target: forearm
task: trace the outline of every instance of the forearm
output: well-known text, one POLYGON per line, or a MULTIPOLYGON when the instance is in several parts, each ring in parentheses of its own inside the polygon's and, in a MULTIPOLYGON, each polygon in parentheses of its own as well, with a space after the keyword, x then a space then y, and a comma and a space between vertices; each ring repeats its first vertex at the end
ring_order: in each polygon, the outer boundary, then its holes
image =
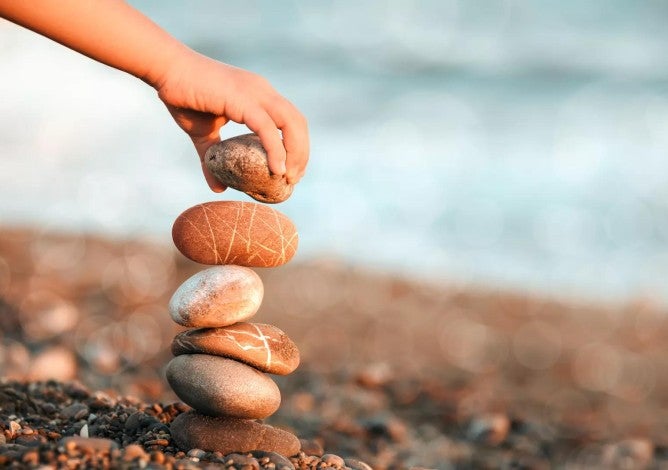
MULTIPOLYGON (((196 53, 178 41, 142 14, 121 0, 0 0, 0 16, 45 36, 98 61, 136 76, 154 87, 177 123, 191 138, 201 160, 210 146, 220 141, 219 128, 229 121, 245 124, 259 136, 266 151, 270 171, 276 175, 285 175, 290 183, 296 183, 303 173, 308 159, 308 132, 306 120, 297 109, 260 76, 217 61, 196 53)), ((219 191, 224 189, 203 164, 205 176, 212 189, 219 191)))
POLYGON ((154 86, 159 86, 169 67, 177 56, 188 51, 186 47, 137 10, 121 0, 0 0, 0 16, 60 43, 98 61, 131 74, 154 86))

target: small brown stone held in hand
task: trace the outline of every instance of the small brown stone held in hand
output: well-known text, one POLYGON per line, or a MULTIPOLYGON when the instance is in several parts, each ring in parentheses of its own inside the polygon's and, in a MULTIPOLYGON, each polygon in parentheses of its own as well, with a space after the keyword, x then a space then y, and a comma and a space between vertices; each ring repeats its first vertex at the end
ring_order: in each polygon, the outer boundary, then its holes
POLYGON ((224 185, 238 190, 263 203, 279 203, 288 199, 292 193, 294 186, 288 183, 286 176, 271 175, 267 162, 267 154, 261 143, 260 138, 255 134, 247 134, 234 137, 215 144, 207 150, 204 160, 206 165, 213 175, 224 185))
POLYGON ((171 436, 179 447, 185 451, 196 448, 211 452, 219 452, 223 454, 228 454, 234 452, 244 453, 257 450, 273 452, 289 457, 297 454, 300 449, 300 443, 297 437, 286 431, 254 421, 224 417, 210 417, 191 410, 176 417, 171 424, 171 436))
POLYGON ((287 375, 294 371, 299 364, 300 358, 299 352, 295 344, 285 333, 275 326, 266 324, 241 322, 233 325, 220 328, 203 328, 185 331, 177 335, 172 342, 172 353, 176 356, 184 354, 205 354, 221 356, 243 362, 263 372, 280 375, 287 375))
POLYGON ((232 264, 250 267, 275 267, 287 263, 295 254, 298 243, 298 234, 292 222, 284 215, 270 207, 256 203, 232 201, 217 201, 200 204, 188 209, 177 218, 173 226, 172 233, 174 243, 181 253, 192 260, 200 263, 213 265, 232 264))

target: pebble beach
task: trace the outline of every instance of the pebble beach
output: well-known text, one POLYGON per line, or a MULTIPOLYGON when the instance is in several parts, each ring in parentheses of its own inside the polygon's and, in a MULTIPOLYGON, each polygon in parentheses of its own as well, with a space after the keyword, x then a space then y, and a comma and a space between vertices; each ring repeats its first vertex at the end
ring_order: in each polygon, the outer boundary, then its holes
POLYGON ((264 284, 264 301, 253 321, 279 326, 299 348, 302 364, 288 376, 272 376, 283 394, 279 410, 263 422, 299 437, 301 452, 288 458, 267 452, 228 455, 178 447, 172 438, 172 421, 191 410, 172 393, 165 379, 165 367, 171 358, 172 338, 186 329, 172 322, 167 307, 171 295, 183 281, 201 270, 201 266, 186 260, 173 248, 148 239, 109 239, 75 233, 46 233, 34 229, 3 227, 0 234, 0 376, 0 465, 12 468, 363 468, 386 469, 433 468, 660 468, 668 463, 665 400, 668 384, 663 375, 668 318, 662 305, 646 298, 611 305, 420 281, 364 270, 333 259, 323 258, 257 271, 264 284))
POLYGON ((200 153, 202 167, 230 191, 214 197, 204 182, 190 141, 179 131, 150 86, 0 18, 0 338, 0 469, 241 469, 245 470, 668 469, 668 350, 668 192, 668 50, 667 6, 659 2, 526 2, 469 0, 369 3, 341 0, 335 3, 247 1, 154 2, 128 1, 192 50, 263 76, 308 118, 312 154, 306 176, 295 191, 293 180, 268 171, 265 149, 245 125, 229 122, 221 131, 223 141, 200 153))

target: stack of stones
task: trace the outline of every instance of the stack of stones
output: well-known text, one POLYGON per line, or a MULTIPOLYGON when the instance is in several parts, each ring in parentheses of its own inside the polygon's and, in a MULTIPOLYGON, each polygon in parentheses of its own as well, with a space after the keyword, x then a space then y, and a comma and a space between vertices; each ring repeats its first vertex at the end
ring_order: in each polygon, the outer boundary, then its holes
MULTIPOLYGON (((220 452, 225 454, 258 450, 290 456, 298 453, 301 444, 293 434, 258 422, 278 410, 281 399, 279 389, 267 374, 285 375, 295 370, 299 363, 299 351, 283 331, 271 325, 247 322, 257 311, 262 301, 264 291, 261 279, 251 268, 279 266, 288 262, 296 251, 298 240, 296 229, 286 216, 267 206, 251 202, 219 201, 200 204, 187 210, 178 217, 173 226, 173 240, 180 252, 193 261, 215 266, 200 272, 185 281, 172 296, 169 308, 173 321, 190 329, 177 334, 172 343, 174 357, 168 365, 166 373, 169 384, 177 395, 193 409, 178 416, 171 425, 172 437, 181 448, 220 452)), ((252 134, 229 139, 215 145, 206 152, 206 164, 223 184, 238 189, 263 202, 281 202, 291 195, 292 187, 284 178, 270 175, 264 151, 257 136, 252 134)))

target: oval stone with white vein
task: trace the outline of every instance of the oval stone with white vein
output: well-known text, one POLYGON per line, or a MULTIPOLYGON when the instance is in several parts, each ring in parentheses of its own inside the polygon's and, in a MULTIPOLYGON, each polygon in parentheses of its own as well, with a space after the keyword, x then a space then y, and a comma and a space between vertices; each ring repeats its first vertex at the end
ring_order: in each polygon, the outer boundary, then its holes
POLYGON ((217 201, 200 204, 188 209, 177 218, 173 226, 172 233, 174 243, 181 253, 192 260, 204 264, 216 265, 233 264, 250 267, 275 267, 287 263, 295 254, 298 243, 298 234, 292 222, 284 215, 270 207, 256 203, 233 201, 217 201))
POLYGON ((184 354, 207 354, 226 357, 243 362, 263 372, 280 375, 285 375, 294 371, 299 364, 300 358, 299 352, 295 344, 285 333, 275 326, 266 324, 241 322, 230 326, 219 328, 203 328, 185 331, 177 335, 172 342, 172 353, 176 356, 184 354))

